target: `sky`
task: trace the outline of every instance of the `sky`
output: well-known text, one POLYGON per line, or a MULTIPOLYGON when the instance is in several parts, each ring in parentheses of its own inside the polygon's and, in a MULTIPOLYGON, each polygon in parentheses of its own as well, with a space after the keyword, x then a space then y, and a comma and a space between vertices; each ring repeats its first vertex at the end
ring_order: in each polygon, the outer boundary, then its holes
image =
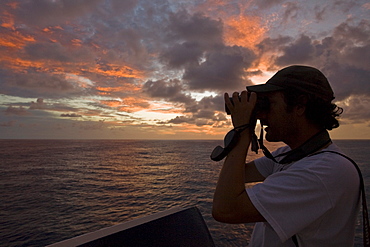
POLYGON ((341 127, 330 132, 333 139, 370 139, 370 1, 362 0, 290 0, 242 0, 238 1, 198 0, 26 0, 18 1, 2 0, 0 4, 0 139, 222 139, 226 132, 232 128, 230 117, 224 113, 223 93, 245 90, 245 86, 263 83, 281 68, 295 64, 301 64, 317 67, 327 76, 335 93, 335 103, 345 109, 340 120, 341 127))

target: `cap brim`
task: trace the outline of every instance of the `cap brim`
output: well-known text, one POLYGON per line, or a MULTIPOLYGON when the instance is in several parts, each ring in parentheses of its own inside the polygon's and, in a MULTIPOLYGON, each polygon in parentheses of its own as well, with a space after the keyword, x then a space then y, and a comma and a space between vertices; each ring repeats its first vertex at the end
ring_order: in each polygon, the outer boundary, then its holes
POLYGON ((248 86, 246 87, 249 92, 263 93, 267 93, 270 92, 283 90, 284 88, 282 87, 270 84, 260 84, 258 85, 248 86))

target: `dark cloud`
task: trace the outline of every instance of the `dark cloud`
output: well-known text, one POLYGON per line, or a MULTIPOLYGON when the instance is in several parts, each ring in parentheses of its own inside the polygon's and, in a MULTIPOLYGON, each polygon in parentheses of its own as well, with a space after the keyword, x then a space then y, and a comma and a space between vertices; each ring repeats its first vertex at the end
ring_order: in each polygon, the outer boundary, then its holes
POLYGON ((352 8, 358 4, 360 4, 360 1, 351 1, 335 0, 332 5, 334 9, 338 9, 340 10, 344 13, 348 13, 350 10, 352 8))
POLYGON ((206 47, 211 47, 215 45, 222 44, 223 24, 221 20, 215 20, 208 17, 201 13, 196 13, 192 15, 187 12, 188 11, 183 10, 176 13, 171 14, 170 17, 168 29, 168 36, 171 40, 180 41, 186 41, 199 44, 206 47))
POLYGON ((324 20, 326 13, 329 8, 327 5, 325 5, 319 4, 321 5, 316 5, 314 8, 315 17, 316 21, 320 21, 324 20))
POLYGON ((214 91, 239 90, 244 89, 246 82, 245 74, 247 69, 255 59, 254 53, 248 49, 236 46, 231 47, 220 47, 220 49, 208 53, 204 59, 206 60, 197 66, 189 66, 185 71, 183 78, 188 84, 190 89, 202 91, 207 90, 214 91))
POLYGON ((223 23, 219 20, 214 20, 199 13, 192 15, 183 10, 176 13, 170 14, 170 20, 167 29, 167 47, 165 47, 160 57, 163 62, 167 64, 169 69, 177 69, 185 65, 187 66, 198 65, 206 52, 213 50, 223 44, 222 34, 223 36, 223 23))
POLYGON ((337 26, 334 31, 332 37, 326 39, 322 42, 322 46, 324 46, 324 51, 320 54, 319 58, 323 65, 323 69, 327 72, 328 76, 334 87, 338 99, 343 99, 348 97, 351 95, 370 95, 370 85, 368 81, 370 74, 370 49, 369 45, 370 39, 370 22, 363 20, 357 24, 350 24, 348 21, 337 26))
POLYGON ((37 1, 20 1, 19 6, 16 10, 17 19, 22 21, 25 24, 44 26, 57 25, 65 22, 71 19, 78 18, 85 14, 89 13, 96 8, 97 4, 101 3, 101 0, 80 0, 76 1, 64 0, 51 1, 47 0, 39 0, 37 1))
POLYGON ((171 15, 167 35, 170 45, 165 49, 161 55, 162 61, 166 63, 169 69, 184 69, 183 79, 191 90, 202 91, 209 90, 214 91, 239 90, 246 85, 245 71, 252 63, 256 57, 254 53, 249 49, 238 46, 226 46, 223 42, 223 23, 219 20, 215 20, 200 13, 191 15, 185 11, 181 11, 171 15))
POLYGON ((347 123, 367 123, 370 118, 370 112, 368 108, 369 108, 370 102, 370 97, 368 96, 354 96, 347 100, 346 104, 342 106, 344 109, 343 116, 346 120, 344 121, 347 123))
POLYGON ((194 116, 177 116, 177 117, 169 121, 168 122, 168 123, 173 124, 184 124, 182 123, 192 124, 197 126, 212 125, 215 123, 212 119, 202 118, 197 118, 194 116))
POLYGON ((5 115, 9 115, 26 116, 31 114, 26 110, 26 109, 21 106, 18 107, 10 106, 5 110, 5 115))
POLYGON ((175 118, 168 121, 168 123, 179 124, 191 122, 193 122, 194 119, 190 117, 184 116, 176 116, 175 118))
POLYGON ((342 42, 348 45, 362 45, 367 44, 370 38, 369 30, 370 28, 370 21, 364 19, 358 22, 359 23, 353 22, 350 19, 340 24, 335 28, 333 32, 333 36, 341 42, 342 42))
POLYGON ((94 64, 95 62, 95 53, 88 47, 73 47, 70 43, 69 39, 68 44, 54 43, 49 41, 29 44, 25 46, 20 55, 20 56, 31 61, 49 61, 49 68, 56 67, 61 67, 63 64, 63 69, 68 70, 69 63, 74 63, 70 68, 72 71, 74 66, 78 65, 79 62, 94 64))
POLYGON ((33 100, 29 105, 29 110, 36 110, 47 111, 66 112, 76 112, 80 111, 80 109, 69 106, 65 104, 59 103, 46 103, 43 98, 38 98, 35 103, 33 100))
POLYGON ((35 101, 37 102, 31 102, 30 109, 34 110, 37 109, 46 109, 49 107, 43 102, 45 101, 41 98, 39 98, 35 101))
POLYGON ((182 86, 179 80, 173 79, 175 80, 167 80, 169 81, 163 80, 154 81, 150 80, 148 81, 144 84, 143 90, 153 97, 164 98, 170 98, 182 92, 182 86))
POLYGON ((208 112, 203 115, 194 115, 178 116, 165 123, 168 124, 185 124, 183 123, 195 125, 200 127, 206 125, 217 127, 222 126, 229 126, 230 124, 229 120, 225 117, 225 115, 220 113, 216 114, 213 114, 212 112, 208 112))
POLYGON ((288 46, 283 47, 281 51, 284 55, 281 56, 276 59, 276 64, 282 66, 284 66, 292 64, 305 64, 311 62, 314 55, 314 47, 312 43, 312 41, 308 36, 304 35, 303 35, 298 39, 296 40, 288 46))
POLYGON ((291 21, 293 21, 297 18, 299 10, 299 4, 296 2, 287 2, 282 5, 286 8, 285 9, 283 16, 283 23, 287 23, 291 21))
POLYGON ((185 42, 181 44, 176 44, 170 48, 162 54, 161 59, 164 62, 168 64, 169 68, 173 68, 175 69, 180 68, 185 65, 195 65, 199 63, 201 58, 204 53, 204 49, 198 44, 200 43, 190 42, 185 42))
POLYGON ((62 62, 67 62, 71 61, 70 57, 68 56, 68 52, 66 48, 64 47, 59 43, 48 43, 40 44, 42 43, 38 43, 36 44, 31 44, 25 47, 24 50, 29 56, 32 60, 39 60, 44 59, 57 61, 62 62))
POLYGON ((336 100, 342 100, 353 95, 370 95, 370 85, 368 81, 370 74, 370 45, 370 21, 364 20, 357 23, 353 23, 349 20, 340 24, 334 29, 332 34, 319 39, 305 35, 302 35, 296 40, 291 37, 279 37, 275 39, 268 38, 262 41, 258 46, 262 53, 268 51, 280 51, 281 55, 272 57, 272 63, 283 67, 293 64, 307 64, 321 69, 328 78, 335 92, 336 100))
POLYGON ((183 85, 180 80, 175 79, 171 80, 167 80, 163 79, 163 80, 152 81, 152 80, 147 81, 143 86, 143 91, 151 97, 163 99, 173 102, 185 103, 189 103, 195 101, 189 96, 191 95, 187 95, 182 91, 185 90, 183 85))
POLYGON ((78 118, 83 116, 75 113, 70 113, 72 114, 62 114, 59 116, 63 117, 78 118))
POLYGON ((199 101, 195 102, 195 104, 191 104, 187 106, 185 112, 188 113, 196 114, 201 111, 208 111, 210 110, 214 112, 218 111, 223 112, 224 110, 224 102, 223 95, 219 94, 221 95, 215 96, 204 97, 199 101))
POLYGON ((66 75, 62 74, 52 74, 34 71, 33 72, 31 68, 24 72, 12 73, 11 71, 1 70, 0 68, 0 93, 13 96, 28 97, 35 97, 56 98, 76 96, 85 94, 87 89, 89 88, 81 87, 75 82, 66 79, 66 75))
POLYGON ((261 0, 253 2, 260 8, 264 9, 272 7, 276 5, 280 5, 286 0, 261 0))
POLYGON ((370 95, 370 86, 368 78, 370 78, 370 71, 357 68, 352 66, 348 66, 337 63, 332 62, 331 64, 326 66, 324 71, 332 85, 337 100, 342 100, 352 96, 354 97, 362 95, 370 95))
POLYGON ((224 112, 224 106, 223 95, 218 96, 213 96, 205 97, 200 100, 187 105, 185 111, 186 115, 182 116, 178 116, 168 121, 167 123, 174 124, 179 124, 183 123, 194 124, 198 126, 209 125, 226 124, 230 124, 224 112))
POLYGON ((138 1, 138 0, 110 0, 111 8, 116 14, 120 14, 129 12, 130 11, 137 5, 138 1))
POLYGON ((292 37, 279 35, 277 38, 272 38, 268 37, 264 39, 258 44, 256 46, 258 49, 258 56, 266 65, 268 70, 272 71, 276 71, 279 67, 277 66, 275 61, 277 58, 276 54, 280 54, 282 49, 284 49, 285 46, 290 43, 294 40, 292 37), (271 56, 267 54, 275 54, 271 56))

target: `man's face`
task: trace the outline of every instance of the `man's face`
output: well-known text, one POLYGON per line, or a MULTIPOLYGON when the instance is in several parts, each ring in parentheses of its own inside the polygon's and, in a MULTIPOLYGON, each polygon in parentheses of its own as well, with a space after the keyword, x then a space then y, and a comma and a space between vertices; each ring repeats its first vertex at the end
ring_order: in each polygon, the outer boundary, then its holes
POLYGON ((262 125, 267 126, 265 129, 266 133, 265 137, 267 141, 274 142, 282 141, 285 142, 289 141, 290 137, 294 136, 295 134, 294 116, 291 112, 287 112, 287 106, 282 92, 276 91, 278 92, 273 92, 263 95, 269 98, 270 105, 270 109, 267 111, 258 113, 256 118, 260 119, 262 125))

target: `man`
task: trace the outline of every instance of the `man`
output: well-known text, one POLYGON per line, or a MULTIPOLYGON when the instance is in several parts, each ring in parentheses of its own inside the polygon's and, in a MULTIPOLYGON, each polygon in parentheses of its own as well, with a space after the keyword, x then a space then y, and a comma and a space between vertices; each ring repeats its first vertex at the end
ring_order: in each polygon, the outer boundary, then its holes
POLYGON ((256 222, 249 246, 353 246, 355 227, 359 206, 359 176, 353 164, 347 159, 338 154, 327 151, 342 152, 331 140, 327 131, 339 126, 337 118, 342 110, 331 102, 334 98, 333 92, 325 76, 318 70, 312 67, 295 65, 282 69, 264 84, 246 87, 249 92, 233 93, 231 103, 229 96, 225 93, 225 102, 231 113, 233 125, 238 132, 238 140, 227 155, 220 173, 213 200, 213 216, 216 220, 227 223, 247 223, 256 222), (266 156, 245 164, 253 130, 247 128, 258 98, 266 97, 270 104, 269 109, 255 113, 257 118, 265 128, 267 141, 274 142, 282 141, 287 145, 266 156), (245 182, 261 182, 245 190, 245 182))

